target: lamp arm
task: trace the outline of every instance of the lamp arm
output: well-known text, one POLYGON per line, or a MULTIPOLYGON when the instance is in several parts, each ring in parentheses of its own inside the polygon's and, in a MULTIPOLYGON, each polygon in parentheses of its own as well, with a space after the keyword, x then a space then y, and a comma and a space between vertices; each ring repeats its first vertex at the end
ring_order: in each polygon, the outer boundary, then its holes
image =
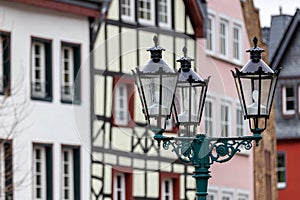
POLYGON ((163 147, 166 151, 172 146, 172 150, 182 162, 189 163, 193 162, 195 164, 201 159, 205 158, 209 158, 209 165, 211 165, 215 162, 221 163, 229 161, 236 153, 241 151, 241 147, 245 147, 245 150, 250 150, 252 147, 252 141, 256 141, 256 144, 263 137, 258 133, 251 136, 231 137, 222 138, 212 137, 208 137, 201 135, 203 137, 173 137, 161 136, 160 141, 164 142, 163 143, 163 147))

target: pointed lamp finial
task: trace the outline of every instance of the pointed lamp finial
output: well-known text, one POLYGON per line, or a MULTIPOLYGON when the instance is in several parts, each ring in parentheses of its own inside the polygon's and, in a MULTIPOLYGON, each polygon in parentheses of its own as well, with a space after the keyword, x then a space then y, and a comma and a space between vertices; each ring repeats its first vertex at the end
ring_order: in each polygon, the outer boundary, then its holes
POLYGON ((158 45, 158 39, 157 35, 154 35, 153 40, 156 48, 158 45))
POLYGON ((254 48, 258 48, 257 47, 258 40, 256 36, 253 38, 254 48))
POLYGON ((184 55, 184 57, 187 57, 187 49, 185 45, 182 50, 182 51, 184 55))

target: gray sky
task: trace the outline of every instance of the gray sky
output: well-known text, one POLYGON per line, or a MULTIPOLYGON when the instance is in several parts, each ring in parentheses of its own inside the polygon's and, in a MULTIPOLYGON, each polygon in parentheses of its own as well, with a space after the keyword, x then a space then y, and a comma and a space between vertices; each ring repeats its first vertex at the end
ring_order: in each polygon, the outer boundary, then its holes
POLYGON ((261 25, 262 27, 266 26, 270 26, 270 23, 271 15, 278 15, 279 13, 279 7, 282 6, 282 13, 285 14, 294 15, 296 11, 297 8, 300 8, 300 1, 298 0, 254 0, 254 6, 260 10, 260 17, 261 25))

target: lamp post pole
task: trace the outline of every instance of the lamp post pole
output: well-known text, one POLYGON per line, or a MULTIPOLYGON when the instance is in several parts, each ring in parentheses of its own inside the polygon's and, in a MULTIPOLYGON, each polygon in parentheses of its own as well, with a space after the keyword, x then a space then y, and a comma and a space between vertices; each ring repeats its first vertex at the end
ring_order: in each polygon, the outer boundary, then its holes
POLYGON ((209 79, 202 79, 191 67, 191 58, 187 57, 187 48, 183 48, 184 56, 176 61, 181 63, 180 69, 175 73, 162 59, 162 52, 164 49, 158 46, 158 37, 154 37, 155 46, 149 49, 151 53, 151 59, 144 67, 141 71, 137 67, 133 72, 143 108, 143 112, 151 130, 155 133, 154 138, 165 150, 171 149, 182 162, 192 164, 195 168, 193 173, 196 183, 196 194, 197 200, 205 200, 207 195, 208 180, 211 176, 209 170, 211 165, 216 162, 221 163, 229 161, 242 147, 246 150, 251 150, 253 141, 257 146, 262 138, 261 134, 266 128, 270 113, 279 71, 273 71, 266 63, 261 60, 261 54, 264 50, 257 46, 257 38, 253 38, 254 47, 248 50, 250 53, 250 61, 241 69, 236 69, 235 73, 232 71, 245 119, 249 119, 249 126, 253 135, 237 137, 209 137, 204 134, 198 134, 197 130, 200 123, 208 86, 209 79), (172 137, 163 135, 166 125, 166 120, 170 118, 172 111, 178 127, 178 133, 176 137, 172 137))

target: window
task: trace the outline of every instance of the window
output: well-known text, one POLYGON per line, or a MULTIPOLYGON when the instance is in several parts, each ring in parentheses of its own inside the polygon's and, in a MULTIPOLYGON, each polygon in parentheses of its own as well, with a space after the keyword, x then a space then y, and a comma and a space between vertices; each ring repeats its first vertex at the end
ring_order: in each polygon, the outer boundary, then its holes
POLYGON ((234 24, 233 27, 233 56, 234 60, 239 61, 237 62, 241 61, 242 50, 241 45, 242 45, 242 41, 241 36, 242 38, 242 30, 240 25, 234 24))
POLYGON ((204 110, 205 116, 205 134, 207 134, 209 136, 213 136, 214 134, 214 129, 213 131, 214 126, 213 121, 214 123, 213 106, 213 102, 209 99, 207 98, 206 102, 205 103, 205 112, 204 110))
POLYGON ((228 104, 222 104, 221 107, 221 136, 224 137, 228 137, 230 133, 231 118, 230 113, 230 109, 228 104))
POLYGON ((52 66, 51 61, 52 63, 51 52, 51 41, 41 39, 33 38, 32 37, 31 58, 31 97, 32 99, 41 100, 52 101, 52 74, 51 70, 52 66))
POLYGON ((282 89, 282 98, 283 114, 286 115, 291 115, 295 114, 295 102, 296 98, 295 94, 294 87, 290 86, 284 86, 282 89))
POLYGON ((132 181, 133 179, 132 175, 132 171, 131 169, 123 168, 113 168, 112 171, 112 179, 113 177, 112 184, 113 198, 111 199, 118 200, 122 200, 133 199, 132 181))
POLYGON ((161 172, 160 175, 160 200, 179 200, 180 195, 179 192, 180 188, 180 184, 179 179, 180 181, 180 175, 178 174, 165 172, 161 172))
POLYGON ((218 194, 217 190, 213 190, 209 189, 208 191, 207 200, 217 200, 218 198, 218 194))
POLYGON ((68 146, 64 146, 62 149, 61 167, 61 171, 62 175, 61 174, 62 186, 61 195, 63 200, 79 200, 80 198, 80 149, 76 147, 77 148, 73 148, 68 146))
POLYGON ((226 56, 227 58, 228 52, 228 21, 223 19, 220 20, 219 41, 220 39, 219 43, 220 47, 219 46, 220 50, 219 48, 220 53, 222 56, 226 56))
POLYGON ((243 112, 241 108, 240 109, 240 105, 237 106, 236 115, 236 135, 239 136, 243 136, 245 133, 245 122, 243 112))
POLYGON ((159 26, 162 27, 170 28, 171 26, 171 7, 170 0, 158 0, 158 18, 159 26))
POLYGON ((5 95, 9 95, 10 93, 10 47, 10 34, 5 32, 0 32, 0 57, 1 55, 0 62, 0 94, 5 95))
POLYGON ((140 23, 147 25, 154 25, 154 0, 138 0, 138 18, 140 23))
POLYGON ((122 126, 133 126, 134 112, 134 85, 133 80, 131 80, 124 78, 114 78, 114 92, 113 121, 115 125, 122 126))
POLYGON ((52 199, 52 173, 53 175, 52 168, 52 149, 51 145, 34 145, 33 148, 33 199, 36 200, 48 200, 52 199))
POLYGON ((62 43, 61 58, 61 74, 62 78, 61 93, 61 101, 64 103, 70 103, 79 104, 80 102, 80 75, 79 71, 80 67, 80 45, 76 45, 67 43, 62 43))
POLYGON ((168 178, 164 178, 166 179, 163 179, 162 184, 162 200, 172 200, 173 198, 173 180, 168 178))
POLYGON ((136 1, 132 0, 121 0, 121 18, 122 20, 131 22, 134 21, 135 15, 135 7, 134 2, 136 1))
POLYGON ((12 164, 12 148, 11 141, 8 141, 0 140, 1 144, 0 145, 0 199, 12 199, 13 197, 13 192, 12 187, 13 189, 13 183, 12 176, 11 176, 13 168, 12 164))
POLYGON ((207 26, 207 31, 206 46, 207 50, 208 50, 212 52, 214 51, 215 47, 215 21, 214 16, 210 15, 208 15, 207 26))
POLYGON ((228 191, 222 193, 222 200, 233 200, 233 194, 230 192, 226 192, 228 191))
POLYGON ((236 200, 249 200, 249 195, 248 194, 240 193, 238 195, 238 199, 236 200))
POLYGON ((286 156, 284 152, 278 152, 277 157, 278 161, 277 166, 277 181, 278 179, 277 187, 278 189, 282 189, 286 187, 286 156))

